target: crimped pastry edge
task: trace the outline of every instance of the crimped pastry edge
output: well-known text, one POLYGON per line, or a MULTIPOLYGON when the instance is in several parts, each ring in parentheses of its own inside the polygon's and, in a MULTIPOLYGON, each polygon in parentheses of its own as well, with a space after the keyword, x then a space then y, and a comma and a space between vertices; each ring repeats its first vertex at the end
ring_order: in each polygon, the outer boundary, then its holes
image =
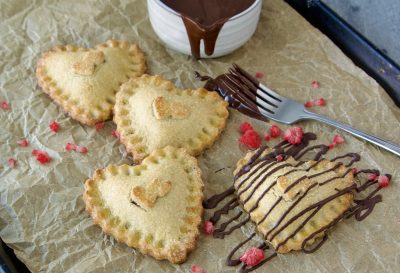
POLYGON ((125 164, 120 166, 110 165, 103 169, 97 169, 91 179, 87 179, 84 186, 85 190, 83 196, 87 213, 91 216, 95 224, 100 226, 105 234, 113 236, 118 242, 122 242, 129 246, 137 249, 143 254, 149 254, 158 260, 162 260, 166 259, 175 264, 179 264, 185 262, 189 253, 196 247, 197 240, 200 234, 199 227, 202 221, 203 209, 202 203, 204 197, 203 192, 204 184, 201 178, 201 171, 198 166, 196 158, 189 155, 185 149, 169 146, 153 151, 149 156, 144 159, 141 165, 130 166, 125 164), (130 234, 119 227, 114 227, 115 223, 115 218, 106 215, 101 211, 105 208, 95 204, 97 200, 94 196, 98 191, 96 185, 97 181, 102 177, 104 172, 110 170, 110 168, 131 168, 133 170, 143 165, 154 164, 150 158, 170 153, 175 154, 182 157, 194 167, 193 177, 193 181, 197 181, 199 194, 196 199, 196 203, 189 206, 196 214, 189 218, 193 220, 190 224, 189 232, 185 235, 187 238, 183 244, 174 249, 161 249, 154 244, 145 242, 145 235, 141 236, 137 243, 135 242, 133 233, 130 234))
POLYGON ((92 125, 110 119, 112 114, 112 108, 108 111, 104 111, 96 118, 90 116, 89 111, 71 103, 67 100, 64 100, 60 97, 63 95, 64 91, 56 86, 52 79, 46 74, 45 61, 48 56, 57 52, 75 52, 79 51, 83 52, 92 49, 98 49, 102 47, 118 47, 122 49, 128 49, 137 61, 139 65, 139 69, 133 73, 130 72, 130 77, 136 77, 142 75, 146 69, 145 57, 143 52, 136 44, 123 40, 107 40, 107 41, 92 48, 83 48, 68 44, 66 45, 58 45, 43 53, 37 62, 36 73, 38 84, 45 93, 57 104, 62 107, 63 111, 69 114, 74 119, 86 125, 92 125))
MULTIPOLYGON (((243 158, 239 159, 236 165, 236 169, 232 172, 235 176, 242 168, 242 167, 246 165, 254 154, 259 150, 253 150, 246 153, 246 154, 243 158)), ((342 196, 342 202, 344 202, 343 207, 347 207, 340 212, 346 211, 352 204, 354 198, 352 193, 347 193, 342 196)), ((276 252, 283 254, 287 253, 291 251, 296 251, 301 250, 301 245, 297 248, 293 249, 288 247, 286 242, 278 248, 280 249, 275 249, 276 252)), ((320 238, 324 236, 324 232, 320 232, 315 235, 312 239, 307 242, 307 245, 311 245, 320 238)), ((263 238, 264 238, 263 232, 259 231, 258 226, 253 222, 256 226, 257 233, 263 238)), ((240 204, 243 210, 248 213, 244 208, 242 200, 238 198, 240 204)), ((271 152, 272 150, 270 147, 261 154, 265 154, 271 152)), ((274 243, 264 239, 267 243, 271 244, 275 248, 274 243)), ((345 176, 352 176, 352 172, 350 172, 345 176)), ((290 159, 286 159, 286 161, 291 160, 295 160, 290 157, 290 159)), ((320 226, 321 229, 327 225, 323 226, 320 226)), ((311 162, 315 162, 317 161, 309 160, 311 162)), ((331 162, 329 159, 324 160, 331 162)), ((335 220, 334 218, 331 222, 335 220)), ((236 186, 235 189, 236 192, 236 186)))
MULTIPOLYGON (((191 155, 196 156, 200 155, 205 149, 210 148, 219 137, 225 127, 229 113, 227 109, 228 105, 216 92, 211 92, 203 88, 201 88, 194 90, 187 89, 183 90, 178 88, 171 82, 162 78, 161 76, 157 75, 153 76, 145 74, 137 78, 133 78, 121 85, 120 90, 117 94, 114 109, 114 117, 113 119, 117 126, 117 129, 120 134, 120 140, 125 146, 128 152, 132 154, 135 163, 139 163, 152 151, 143 151, 140 148, 146 145, 141 141, 132 144, 134 137, 124 129, 123 122, 129 120, 125 117, 129 114, 120 110, 125 109, 123 101, 134 93, 132 90, 137 86, 142 85, 148 85, 163 86, 170 92, 176 92, 192 96, 208 97, 219 102, 215 110, 219 113, 218 118, 218 124, 213 128, 217 128, 216 132, 194 149, 184 146, 184 147, 191 155)), ((131 123, 129 129, 133 131, 134 124, 131 123)))

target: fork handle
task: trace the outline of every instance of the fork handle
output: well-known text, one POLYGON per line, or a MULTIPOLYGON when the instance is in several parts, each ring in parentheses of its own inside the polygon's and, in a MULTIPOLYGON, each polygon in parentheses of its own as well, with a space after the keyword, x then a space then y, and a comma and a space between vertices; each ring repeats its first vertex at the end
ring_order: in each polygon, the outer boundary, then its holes
POLYGON ((310 119, 322 122, 332 126, 336 127, 345 131, 355 136, 365 140, 374 144, 378 146, 399 156, 400 156, 400 146, 396 144, 382 139, 374 136, 353 128, 350 126, 333 120, 324 116, 320 115, 304 110, 304 114, 303 119, 310 119))

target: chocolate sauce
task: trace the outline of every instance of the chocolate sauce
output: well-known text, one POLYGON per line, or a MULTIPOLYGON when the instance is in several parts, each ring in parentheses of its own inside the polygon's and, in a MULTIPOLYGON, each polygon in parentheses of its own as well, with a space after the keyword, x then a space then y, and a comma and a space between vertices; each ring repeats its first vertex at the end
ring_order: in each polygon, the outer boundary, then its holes
MULTIPOLYGON (((288 235, 275 247, 278 249, 297 234, 328 202, 347 194, 352 194, 354 197, 352 206, 341 214, 329 224, 309 235, 302 244, 302 252, 311 253, 319 249, 328 238, 327 232, 341 220, 353 217, 358 221, 365 219, 373 210, 376 204, 382 201, 382 196, 377 194, 381 189, 376 178, 372 180, 365 179, 366 174, 374 174, 379 175, 379 171, 368 169, 360 170, 354 173, 353 169, 349 168, 346 172, 321 182, 311 185, 303 194, 298 196, 296 201, 289 207, 267 232, 264 239, 271 241, 291 224, 307 213, 311 212, 295 231, 288 235), (341 190, 337 189, 335 193, 316 203, 309 206, 298 212, 282 224, 289 214, 297 205, 316 186, 322 187, 332 181, 347 176, 350 172, 362 182, 355 183, 341 190), (374 185, 377 185, 364 197, 360 198, 357 194, 365 191, 374 185), (308 242, 315 239, 318 234, 318 238, 310 246, 308 242)), ((320 157, 328 151, 327 146, 322 144, 308 147, 310 141, 317 138, 313 133, 305 133, 301 144, 291 145, 284 141, 275 146, 271 152, 265 153, 267 147, 260 148, 240 170, 235 176, 236 190, 233 186, 224 192, 211 197, 204 202, 206 208, 215 208, 218 204, 231 195, 236 195, 221 208, 216 210, 211 218, 213 223, 217 224, 222 214, 227 214, 239 205, 240 196, 253 186, 255 187, 247 196, 242 205, 246 203, 266 177, 287 166, 286 162, 278 162, 275 158, 277 154, 282 154, 285 158, 291 156, 298 160, 311 151, 317 152, 313 159, 317 161, 306 170, 312 169, 324 160, 320 157), (242 187, 247 179, 258 171, 260 172, 246 187, 242 187), (250 172, 247 178, 238 183, 238 179, 243 175, 250 172), (260 181, 254 185, 258 179, 260 181)), ((243 214, 241 210, 219 226, 215 231, 214 237, 221 238, 244 225, 250 221, 250 213, 257 209, 262 198, 277 184, 276 179, 261 195, 246 215, 245 220, 239 220, 243 214), (230 224, 236 221, 240 221, 227 230, 230 224)), ((231 259, 237 250, 250 241, 256 233, 252 235, 233 249, 227 259, 227 265, 232 266, 241 265, 239 272, 249 272, 257 268, 277 255, 275 250, 256 266, 248 266, 237 259, 231 259)), ((349 167, 360 160, 360 155, 355 153, 349 153, 334 158, 330 161, 339 161, 332 168, 315 174, 307 178, 316 177, 335 170, 343 165, 349 167), (347 164, 337 160, 351 158, 347 164)), ((263 222, 283 198, 279 197, 271 206, 257 225, 263 222)), ((285 192, 288 191, 306 177, 301 177, 286 188, 285 192)), ((263 250, 269 249, 267 245, 264 244, 258 247, 263 250)), ((306 161, 300 161, 296 166, 302 165, 306 161)), ((291 170, 283 175, 297 171, 291 170)))
POLYGON ((200 56, 200 44, 202 39, 204 43, 205 52, 208 56, 213 54, 216 42, 220 31, 225 23, 232 17, 248 9, 256 0, 160 0, 166 5, 180 14, 185 25, 191 48, 192 55, 199 60, 200 56))
MULTIPOLYGON (((259 83, 255 78, 243 71, 235 64, 229 71, 229 72, 218 76, 214 79, 208 76, 203 76, 196 72, 195 75, 200 81, 207 81, 204 88, 208 90, 216 91, 228 102, 231 107, 248 116, 254 118, 264 121, 268 121, 268 119, 262 115, 257 105, 255 104, 256 98, 257 87, 259 83), (247 77, 250 77, 250 81, 247 77)), ((264 109, 264 111, 269 111, 268 109, 264 109)))

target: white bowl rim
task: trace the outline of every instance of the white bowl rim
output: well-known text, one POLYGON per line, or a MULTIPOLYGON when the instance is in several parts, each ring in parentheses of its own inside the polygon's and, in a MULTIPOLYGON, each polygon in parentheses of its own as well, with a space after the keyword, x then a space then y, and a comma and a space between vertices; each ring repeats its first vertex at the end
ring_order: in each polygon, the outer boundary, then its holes
MULTIPOLYGON (((231 21, 243 16, 244 15, 253 10, 258 4, 261 0, 255 0, 255 1, 250 7, 238 14, 228 19, 228 21, 231 21)), ((175 14, 173 15, 181 16, 180 14, 165 4, 160 0, 149 0, 151 1, 155 1, 156 3, 157 4, 171 13, 175 14)))

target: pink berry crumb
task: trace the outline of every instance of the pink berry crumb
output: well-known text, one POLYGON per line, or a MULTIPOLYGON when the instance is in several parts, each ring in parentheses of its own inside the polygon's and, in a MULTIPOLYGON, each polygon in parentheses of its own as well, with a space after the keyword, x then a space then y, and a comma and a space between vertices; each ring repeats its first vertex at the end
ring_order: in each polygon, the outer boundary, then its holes
POLYGON ((281 129, 276 125, 272 125, 270 128, 270 135, 272 138, 276 138, 280 136, 281 134, 281 129))
POLYGON ((120 133, 115 129, 113 129, 112 132, 112 134, 111 134, 114 138, 119 139, 120 137, 120 133))
POLYGON ((241 261, 247 265, 250 266, 254 266, 258 264, 264 259, 265 255, 264 256, 264 251, 260 249, 255 247, 250 247, 252 248, 247 249, 244 254, 240 257, 240 261, 241 261))
POLYGON ((12 158, 11 158, 9 159, 8 160, 8 164, 10 168, 14 168, 15 167, 17 162, 16 159, 12 158))
POLYGON ((68 151, 76 151, 77 147, 77 145, 73 143, 67 143, 65 147, 65 150, 68 151))
POLYGON ((204 222, 204 230, 205 234, 209 235, 213 234, 214 230, 214 226, 212 222, 207 220, 207 221, 204 222))
POLYGON ((290 143, 294 145, 301 143, 303 136, 303 131, 301 127, 291 127, 293 128, 289 128, 284 132, 283 137, 283 139, 290 143))
POLYGON ((104 128, 105 125, 104 122, 99 122, 101 123, 96 123, 95 125, 96 131, 99 131, 104 128))
POLYGON ((77 146, 76 149, 76 151, 80 152, 78 153, 86 154, 88 152, 88 148, 83 146, 77 146))
POLYGON ((255 73, 255 77, 259 79, 263 77, 264 77, 264 73, 260 71, 258 71, 255 73))
POLYGON ((191 268, 191 272, 194 273, 206 273, 206 271, 205 271, 200 267, 197 265, 192 265, 191 268))
POLYGON ((326 103, 325 99, 321 98, 314 100, 314 105, 319 106, 325 106, 326 104, 326 103))
POLYGON ((276 156, 276 160, 278 161, 282 161, 283 160, 283 156, 284 155, 280 154, 276 156))
POLYGON ((242 134, 243 134, 247 131, 249 130, 253 130, 253 128, 251 124, 247 122, 243 122, 240 126, 239 129, 242 134))
POLYGON ((261 140, 259 135, 256 131, 252 130, 247 130, 238 141, 244 144, 248 147, 252 149, 256 149, 260 147, 261 145, 261 140))
POLYGON ((370 180, 374 180, 379 176, 375 173, 370 173, 367 175, 367 179, 370 180))
POLYGON ((45 164, 51 161, 51 159, 47 153, 43 151, 35 150, 33 150, 31 154, 35 156, 37 161, 42 164, 45 164))
POLYGON ((311 87, 315 89, 318 89, 320 87, 320 83, 318 81, 314 80, 311 82, 311 87))
POLYGON ((264 140, 267 142, 270 141, 271 137, 270 134, 266 133, 264 136, 264 140))
POLYGON ((381 175, 379 176, 378 177, 378 185, 381 187, 388 187, 390 183, 390 180, 388 176, 386 175, 381 175))
POLYGON ((336 134, 333 139, 333 143, 337 144, 341 144, 345 142, 344 138, 340 135, 338 134, 336 134))
POLYGON ((17 141, 17 144, 21 147, 27 147, 29 144, 28 140, 24 138, 25 139, 21 139, 17 141))
POLYGON ((314 106, 314 102, 312 101, 306 101, 304 104, 305 107, 308 108, 312 108, 310 107, 314 106))
POLYGON ((11 110, 11 107, 9 103, 5 101, 1 101, 0 104, 0 108, 4 110, 11 110))
POLYGON ((55 121, 53 121, 49 126, 50 129, 54 132, 58 132, 60 128, 59 123, 58 123, 55 121))

